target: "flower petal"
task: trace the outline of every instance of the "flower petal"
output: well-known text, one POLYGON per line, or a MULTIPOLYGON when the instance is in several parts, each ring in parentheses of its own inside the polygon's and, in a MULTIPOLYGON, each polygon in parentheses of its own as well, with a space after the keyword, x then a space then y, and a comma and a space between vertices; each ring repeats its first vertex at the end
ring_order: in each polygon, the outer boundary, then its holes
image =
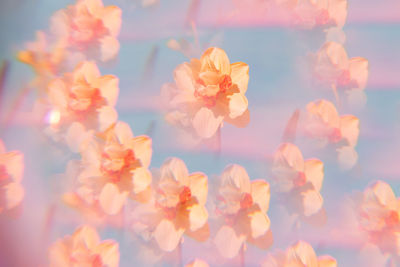
POLYGON ((119 80, 116 76, 110 75, 104 75, 97 80, 98 87, 100 91, 102 96, 107 100, 107 104, 110 106, 114 107, 116 103, 118 96, 119 90, 118 83, 119 85, 119 80))
POLYGON ((113 241, 104 241, 96 248, 96 252, 100 254, 102 264, 109 267, 118 267, 119 265, 119 260, 120 256, 119 251, 119 244, 113 241))
POLYGON ((318 258, 318 267, 337 267, 337 262, 333 257, 329 256, 321 256, 319 257, 318 258))
POLYGON ((227 166, 224 170, 221 176, 221 187, 230 186, 232 186, 237 189, 244 193, 250 193, 251 191, 251 186, 250 179, 248 175, 246 170, 241 166, 236 164, 232 164, 232 165, 227 166))
POLYGON ((244 94, 247 90, 249 78, 249 66, 245 63, 241 62, 237 62, 232 64, 231 65, 231 75, 232 83, 237 85, 240 91, 240 93, 244 94))
POLYGON ((131 141, 131 140, 134 136, 130 127, 129 124, 126 123, 121 121, 119 121, 115 124, 114 131, 114 132, 118 140, 121 144, 125 145, 131 141))
POLYGON ((307 243, 303 241, 299 241, 294 245, 289 248, 287 252, 287 258, 286 263, 287 261, 288 266, 301 266, 314 267, 318 267, 318 261, 315 253, 313 248, 307 243))
POLYGON ((209 48, 205 51, 200 59, 202 65, 201 67, 201 71, 212 70, 216 70, 223 74, 229 75, 230 73, 230 64, 229 59, 227 55, 224 50, 219 48, 214 47, 210 47, 212 48, 209 48))
POLYGON ((228 95, 229 101, 229 112, 230 110, 229 117, 232 119, 234 119, 242 115, 247 109, 248 105, 248 101, 246 97, 241 93, 234 93, 233 95, 229 96, 228 95))
POLYGON ((351 76, 352 81, 356 82, 356 88, 360 89, 364 89, 366 86, 368 78, 368 73, 369 63, 367 59, 359 57, 355 57, 350 59, 349 64, 350 78, 351 76))
POLYGON ((103 9, 103 10, 101 18, 104 25, 109 31, 111 35, 115 37, 119 34, 121 25, 121 18, 122 12, 120 8, 116 6, 108 6, 103 9))
POLYGON ((202 173, 194 173, 189 176, 190 185, 189 186, 191 191, 191 195, 196 198, 199 204, 204 206, 206 204, 208 191, 208 180, 206 175, 202 173))
POLYGON ((245 241, 246 237, 243 235, 238 236, 232 227, 231 227, 224 225, 218 231, 214 239, 214 242, 218 249, 221 255, 227 258, 231 258, 235 257, 238 253, 242 245, 245 241))
POLYGON ((100 194, 99 199, 100 206, 101 206, 104 212, 110 215, 114 215, 118 213, 121 209, 124 204, 127 196, 127 192, 125 192, 121 193, 118 188, 117 186, 112 183, 107 183, 103 188, 100 194))
POLYGON ((177 229, 176 229, 174 224, 170 220, 164 219, 158 224, 158 225, 154 233, 154 237, 159 246, 162 250, 170 252, 174 250, 177 246, 181 240, 181 238, 185 230, 181 228, 177 229))
POLYGON ((356 146, 357 143, 360 130, 359 127, 359 119, 356 117, 352 115, 345 115, 340 117, 340 125, 341 123, 340 130, 343 138, 347 140, 348 144, 353 147, 356 146))
POLYGON ((138 168, 134 170, 133 175, 133 191, 136 195, 137 194, 144 191, 145 190, 151 185, 152 177, 151 173, 148 169, 144 168, 138 168))
POLYGON ((101 76, 100 72, 96 64, 92 61, 83 61, 74 69, 73 76, 73 82, 76 83, 81 82, 83 78, 84 79, 90 84, 91 84, 95 83, 97 79, 101 76))
MULTIPOLYGON (((24 189, 20 183, 13 182, 5 185, 4 185, 2 189, 4 190, 5 206, 6 209, 9 210, 16 207, 17 206, 21 203, 24 197, 24 189)), ((1 212, 1 207, 0 210, 1 212)))
POLYGON ((324 167, 323 162, 317 159, 310 159, 305 161, 305 170, 304 172, 306 177, 306 181, 311 182, 314 187, 315 190, 319 192, 321 189, 324 176, 324 167))
POLYGON ((118 115, 116 111, 113 107, 109 106, 103 106, 102 108, 98 109, 99 131, 104 131, 117 121, 118 115))
POLYGON ((120 48, 120 46, 119 42, 115 37, 109 36, 105 36, 104 38, 100 39, 100 43, 101 59, 104 62, 108 61, 116 57, 120 48))
POLYGON ((173 158, 168 158, 163 164, 161 167, 161 178, 162 180, 166 179, 170 179, 174 181, 177 181, 180 185, 189 186, 190 181, 189 180, 189 173, 185 164, 181 159, 175 158, 171 157, 173 158))
POLYGON ((338 161, 340 168, 344 170, 348 170, 354 167, 356 164, 358 160, 358 154, 352 146, 344 146, 337 149, 338 155, 338 161))
POLYGON ((204 225, 207 221, 208 217, 208 213, 206 209, 203 205, 199 205, 195 204, 197 205, 193 205, 188 208, 189 212, 189 216, 190 228, 191 231, 195 231, 199 229, 204 226, 204 225))
POLYGON ((149 167, 151 161, 152 153, 152 140, 150 137, 146 136, 139 136, 132 139, 131 140, 130 145, 132 148, 136 158, 140 160, 142 167, 147 168, 149 167))
POLYGON ((309 190, 301 193, 302 197, 302 201, 303 207, 304 216, 310 216, 318 212, 322 207, 323 203, 323 199, 320 193, 315 190, 309 190))
POLYGON ((259 237, 263 235, 269 230, 270 226, 270 220, 266 214, 262 212, 258 211, 250 214, 249 213, 250 220, 251 234, 254 239, 259 237))
POLYGON ((74 243, 78 244, 82 242, 88 249, 94 249, 100 242, 100 238, 97 232, 93 227, 86 225, 84 225, 76 230, 73 235, 74 243))
POLYGON ((216 132, 219 127, 220 127, 224 117, 220 116, 216 117, 213 112, 209 109, 204 107, 202 107, 195 115, 192 121, 192 124, 198 135, 202 138, 209 138, 213 136, 216 132))
POLYGON ((258 205, 263 213, 265 213, 268 211, 270 198, 270 188, 269 183, 266 182, 261 180, 256 180, 258 181, 252 181, 251 184, 251 192, 252 198, 254 203, 258 205))

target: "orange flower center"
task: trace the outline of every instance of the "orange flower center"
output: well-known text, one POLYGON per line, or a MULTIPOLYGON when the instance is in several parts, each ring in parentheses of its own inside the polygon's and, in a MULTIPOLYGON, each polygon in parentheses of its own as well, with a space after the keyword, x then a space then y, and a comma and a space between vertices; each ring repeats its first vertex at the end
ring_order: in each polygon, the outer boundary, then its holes
POLYGON ((130 170, 134 168, 137 162, 134 153, 131 149, 121 150, 110 150, 102 153, 101 166, 102 171, 107 173, 111 178, 114 183, 120 181, 122 173, 125 171, 130 170))
POLYGON ((398 224, 399 224, 400 220, 397 212, 395 211, 390 211, 389 215, 385 218, 386 225, 389 227, 392 227, 398 224))
POLYGON ((101 257, 99 254, 95 254, 97 255, 93 255, 92 258, 93 258, 92 261, 92 267, 102 267, 103 265, 101 257))
POLYGON ((204 81, 200 78, 196 80, 196 83, 201 86, 199 87, 204 90, 195 90, 194 95, 197 98, 201 100, 206 107, 210 108, 215 106, 218 98, 220 95, 226 93, 232 85, 232 80, 230 76, 225 74, 217 85, 217 90, 205 90, 203 89, 207 86, 204 81))
POLYGON ((293 183, 295 187, 299 187, 303 186, 306 182, 306 177, 304 173, 305 172, 298 172, 298 173, 297 177, 293 180, 293 183))
POLYGON ((319 13, 316 18, 316 23, 320 25, 324 25, 324 24, 328 23, 329 19, 329 14, 328 10, 324 9, 322 9, 319 13))
POLYGON ((9 175, 5 166, 4 165, 0 165, 0 182, 2 181, 6 181, 9 177, 9 175))
POLYGON ((86 86, 72 88, 72 91, 69 96, 70 97, 69 104, 70 109, 78 113, 95 110, 99 108, 105 104, 105 100, 102 96, 98 88, 89 88, 86 86))
POLYGON ((253 204, 253 200, 251 194, 248 193, 244 193, 242 196, 240 203, 240 208, 242 209, 246 209, 250 208, 253 204))
POLYGON ((184 186, 181 191, 179 195, 179 199, 180 203, 184 203, 190 200, 191 198, 191 191, 189 187, 185 186, 184 186))

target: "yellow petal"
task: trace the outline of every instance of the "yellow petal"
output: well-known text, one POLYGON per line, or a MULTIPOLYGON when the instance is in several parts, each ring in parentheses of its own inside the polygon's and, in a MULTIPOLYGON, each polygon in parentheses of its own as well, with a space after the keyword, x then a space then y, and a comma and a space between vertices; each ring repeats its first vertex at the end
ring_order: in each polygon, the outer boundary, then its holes
POLYGON ((105 213, 109 214, 110 215, 114 215, 118 213, 121 209, 125 202, 127 196, 127 192, 120 193, 118 188, 117 187, 117 186, 112 183, 107 183, 103 188, 100 194, 99 199, 100 205, 105 213))
POLYGON ((359 127, 359 119, 356 117, 352 115, 345 115, 340 117, 340 123, 341 125, 340 130, 343 138, 347 140, 348 144, 353 147, 356 146, 357 143, 360 130, 359 127))
POLYGON ((142 192, 148 188, 151 184, 152 178, 151 172, 148 169, 144 168, 138 168, 134 170, 133 175, 133 192, 136 194, 138 194, 142 192))
POLYGON ((119 251, 119 247, 118 243, 115 242, 110 240, 111 241, 105 241, 100 244, 96 249, 96 252, 99 253, 102 261, 102 264, 108 267, 118 267, 119 265, 119 260, 120 256, 119 251))
POLYGON ((208 186, 208 180, 206 175, 202 173, 194 173, 189 176, 190 186, 190 188, 192 196, 196 198, 199 204, 204 206, 205 205, 207 200, 208 186))
POLYGON ((265 213, 261 212, 257 211, 259 212, 254 212, 250 214, 249 215, 250 219, 251 233, 253 239, 257 238, 263 235, 269 230, 270 226, 270 221, 268 217, 265 213))
POLYGON ((289 248, 287 252, 287 258, 286 262, 290 265, 287 266, 293 266, 291 265, 296 266, 295 264, 299 264, 299 266, 316 267, 318 267, 318 261, 315 253, 313 248, 307 243, 303 241, 299 241, 294 245, 289 248))
POLYGON ((229 117, 232 119, 234 119, 242 115, 247 109, 248 105, 248 101, 246 97, 241 93, 235 93, 227 98, 229 98, 229 117))
POLYGON ((266 182, 261 180, 256 180, 258 181, 252 181, 251 184, 251 192, 252 198, 254 203, 258 205, 263 213, 265 213, 268 211, 270 198, 270 188, 269 183, 266 182))
POLYGON ((174 250, 177 246, 181 240, 181 238, 185 230, 181 228, 177 229, 176 229, 174 224, 169 220, 165 219, 163 219, 158 225, 154 233, 154 237, 157 243, 162 250, 170 252, 174 250))
POLYGON ((347 15, 348 1, 346 0, 335 0, 329 2, 329 10, 328 8, 329 15, 335 22, 338 27, 341 28, 345 25, 347 15))
POLYGON ((199 259, 195 259, 195 260, 184 266, 187 267, 209 267, 209 265, 204 261, 199 259))
POLYGON ((117 121, 118 115, 116 111, 113 107, 109 106, 103 106, 102 108, 98 109, 99 131, 104 131, 117 121))
POLYGON ((227 258, 231 258, 235 257, 238 253, 242 245, 245 241, 245 236, 243 235, 238 236, 232 227, 231 227, 224 225, 218 231, 214 239, 214 242, 219 251, 221 255, 227 258))
POLYGON ((289 143, 284 143, 279 146, 279 147, 277 151, 275 152, 273 160, 273 165, 278 167, 279 166, 287 166, 294 170, 295 171, 299 172, 303 172, 304 170, 304 160, 302 154, 300 150, 296 145, 289 143))
POLYGON ((202 107, 195 115, 192 121, 193 126, 197 133, 199 137, 204 138, 209 138, 213 136, 216 132, 219 127, 220 127, 224 117, 220 116, 216 117, 213 112, 209 109, 205 107, 202 107))
POLYGON ((223 74, 229 75, 230 73, 230 64, 229 59, 224 50, 219 48, 213 47, 211 47, 206 50, 203 54, 200 60, 202 65, 201 66, 201 71, 212 70, 216 70, 223 74))
POLYGON ((330 256, 321 256, 319 257, 318 258, 318 267, 337 267, 337 261, 333 258, 330 256))
POLYGON ((242 62, 237 62, 232 64, 231 65, 231 75, 232 83, 237 85, 240 91, 240 93, 244 94, 247 90, 249 78, 249 66, 246 64, 242 62))
POLYGON ((101 18, 104 25, 109 31, 111 35, 115 37, 119 34, 121 25, 121 18, 122 12, 120 8, 116 6, 108 6, 103 9, 103 10, 101 18))
POLYGON ((21 182, 24 171, 24 155, 21 153, 17 151, 12 151, 2 154, 0 154, 0 165, 4 165, 5 168, 7 173, 12 176, 13 181, 17 182, 21 182))
POLYGON ((189 186, 190 181, 189 180, 189 174, 187 168, 185 164, 181 159, 175 158, 168 158, 163 164, 161 167, 161 178, 162 180, 166 179, 170 179, 179 183, 180 185, 189 186))
POLYGON ((369 63, 367 59, 359 57, 354 57, 356 58, 351 58, 349 62, 349 66, 350 76, 352 80, 356 82, 357 86, 355 87, 359 89, 364 89, 366 86, 368 78, 368 73, 369 63))
POLYGON ((150 137, 146 136, 139 136, 132 139, 131 140, 130 145, 133 149, 133 151, 135 155, 135 157, 139 159, 142 165, 142 167, 146 168, 150 165, 152 154, 152 140, 150 137))
POLYGON ((311 182, 314 187, 315 190, 319 192, 321 189, 324 176, 324 167, 323 162, 317 159, 310 159, 305 161, 305 170, 304 172, 306 177, 306 181, 311 182))
POLYGON ((340 126, 340 118, 336 109, 336 108, 332 102, 322 99, 323 100, 318 100, 314 102, 310 102, 307 106, 307 111, 311 116, 315 116, 314 118, 320 119, 330 127, 333 128, 339 128, 340 126))
POLYGON ((302 198, 304 213, 305 216, 310 216, 318 212, 322 207, 323 203, 323 199, 319 192, 318 192, 314 190, 307 190, 309 191, 302 192, 302 198))
POLYGON ((365 190, 364 195, 364 199, 367 201, 371 201, 375 202, 376 201, 381 205, 388 208, 389 209, 396 209, 397 205, 397 200, 395 195, 390 185, 383 181, 377 181, 371 185, 365 190))
POLYGON ((90 61, 85 61, 81 63, 75 68, 75 69, 73 73, 73 81, 74 83, 81 82, 83 78, 84 79, 90 84, 91 84, 95 83, 97 79, 101 76, 100 72, 97 66, 94 62, 90 61))
POLYGON ((133 137, 133 134, 129 124, 126 123, 121 121, 119 121, 115 124, 114 131, 114 132, 118 140, 121 144, 125 145, 130 142, 133 137))
POLYGON ((106 99, 108 105, 113 107, 116 103, 118 96, 119 90, 118 83, 119 85, 119 80, 116 76, 110 75, 104 75, 98 79, 97 83, 102 96, 106 99))
POLYGON ((189 216, 190 228, 191 231, 195 231, 199 229, 204 226, 207 221, 208 217, 208 213, 204 206, 203 205, 199 205, 195 204, 197 205, 193 205, 188 208, 189 212, 189 216))
POLYGON ((95 228, 92 227, 87 225, 84 225, 79 228, 74 232, 73 236, 73 240, 75 244, 74 246, 76 247, 78 242, 79 243, 83 242, 88 249, 94 249, 100 242, 100 238, 95 228))

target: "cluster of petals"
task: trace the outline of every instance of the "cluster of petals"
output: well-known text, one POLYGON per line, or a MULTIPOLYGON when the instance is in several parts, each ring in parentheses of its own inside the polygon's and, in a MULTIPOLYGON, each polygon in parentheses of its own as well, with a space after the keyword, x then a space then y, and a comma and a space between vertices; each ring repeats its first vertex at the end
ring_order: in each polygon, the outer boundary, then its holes
POLYGON ((349 58, 345 49, 342 44, 335 42, 326 42, 315 55, 312 63, 313 73, 314 77, 319 81, 330 86, 334 85, 335 87, 345 89, 356 89, 361 90, 365 88, 367 83, 369 70, 368 72, 369 63, 367 59, 360 57, 349 58))
POLYGON ((119 244, 112 240, 107 240, 101 241, 97 232, 94 228, 85 225, 80 227, 70 236, 66 236, 63 238, 56 241, 49 249, 49 259, 51 267, 91 267, 98 266, 119 267, 119 244))
POLYGON ((135 200, 145 202, 147 194, 150 190, 152 176, 148 169, 151 160, 152 150, 151 146, 152 142, 150 138, 146 136, 142 136, 134 137, 129 126, 126 123, 118 122, 107 130, 86 141, 82 148, 81 152, 82 158, 77 167, 78 169, 76 176, 77 182, 75 193, 69 193, 64 196, 64 200, 70 205, 79 209, 99 209, 104 213, 108 215, 114 215, 120 212, 129 197, 135 200))
POLYGON ((287 1, 277 0, 279 4, 285 4, 285 7, 289 8, 291 14, 292 12, 293 19, 295 24, 307 29, 310 29, 316 27, 325 27, 323 28, 332 27, 343 27, 345 23, 347 15, 347 0, 303 0, 287 1))
POLYGON ((324 176, 324 163, 317 159, 312 159, 304 160, 301 152, 296 145, 289 143, 282 143, 275 153, 273 159, 272 171, 274 184, 277 192, 283 195, 289 209, 292 209, 294 213, 307 217, 316 214, 322 210, 323 203, 323 199, 320 193, 324 176))
POLYGON ((219 220, 218 224, 219 228, 214 238, 214 242, 221 255, 227 258, 232 258, 237 255, 242 246, 244 246, 246 241, 263 249, 267 249, 272 243, 272 234, 270 230, 270 220, 267 214, 269 208, 270 194, 270 188, 268 183, 262 180, 257 180, 251 181, 245 169, 238 165, 228 165, 222 173, 220 180, 220 185, 218 189, 216 212, 219 220))
POLYGON ((264 267, 301 267, 305 266, 310 267, 336 267, 338 262, 332 257, 327 255, 319 256, 318 258, 315 252, 311 245, 304 241, 298 241, 287 249, 286 251, 278 251, 272 254, 269 254, 263 262, 261 266, 264 267))
POLYGON ((201 139, 213 137, 218 129, 222 126, 224 121, 240 127, 246 126, 249 121, 248 102, 245 96, 248 84, 249 77, 248 73, 249 69, 248 65, 242 62, 239 62, 231 64, 225 51, 219 48, 213 47, 206 50, 200 59, 194 58, 189 62, 185 62, 177 67, 174 73, 175 84, 168 84, 164 86, 162 90, 168 104, 169 113, 166 116, 167 121, 184 129, 201 139))
POLYGON ((378 246, 383 252, 387 252, 391 254, 400 255, 400 200, 395 195, 390 185, 382 181, 376 181, 368 186, 360 197, 356 202, 356 212, 361 229, 367 233, 370 242, 378 246))
POLYGON ((209 233, 207 219, 208 221, 208 213, 205 207, 208 191, 208 180, 205 174, 198 172, 190 174, 184 162, 177 158, 170 158, 165 161, 161 167, 160 172, 153 194, 153 199, 149 205, 141 205, 135 210, 136 218, 133 226, 136 232, 149 239, 154 239, 160 249, 169 252, 175 250, 178 245, 182 240, 183 233, 199 241, 205 241, 208 237, 209 233))
POLYGON ((322 99, 309 103, 306 108, 306 116, 304 124, 304 131, 306 136, 319 141, 321 145, 333 144, 337 147, 338 155, 338 160, 341 166, 345 169, 350 169, 355 165, 358 159, 358 155, 355 150, 358 140, 360 130, 359 127, 359 119, 353 115, 345 115, 339 116, 334 104, 326 100, 322 99))
POLYGON ((64 43, 67 48, 83 53, 90 58, 98 58, 102 61, 107 61, 115 57, 119 50, 119 43, 116 37, 119 35, 121 24, 121 9, 115 6, 108 6, 104 7, 101 0, 78 0, 75 5, 70 5, 65 9, 60 10, 55 13, 51 20, 51 25, 53 34, 64 43))
POLYGON ((24 189, 21 184, 24 169, 23 154, 18 151, 14 151, 6 152, 6 149, 2 141, 0 139, 0 214, 4 212, 9 211, 17 207, 22 201, 24 197, 24 189))
POLYGON ((116 103, 119 91, 118 85, 119 81, 118 78, 112 75, 101 75, 95 63, 88 61, 84 61, 77 66, 72 73, 65 73, 63 77, 53 79, 49 84, 48 91, 48 95, 51 111, 58 114, 58 120, 53 122, 50 129, 56 132, 65 129, 67 142, 72 147, 79 147, 79 143, 75 143, 82 138, 84 132, 88 130, 103 131, 117 121, 117 113, 114 107, 116 103))

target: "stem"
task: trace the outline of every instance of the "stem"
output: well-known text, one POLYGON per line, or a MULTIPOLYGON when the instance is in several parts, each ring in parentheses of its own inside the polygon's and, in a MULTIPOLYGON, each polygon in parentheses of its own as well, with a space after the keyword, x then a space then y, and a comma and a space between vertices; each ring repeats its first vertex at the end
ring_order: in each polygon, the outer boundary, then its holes
POLYGON ((219 127, 216 134, 216 140, 217 138, 216 143, 217 141, 216 148, 216 158, 219 159, 221 154, 222 141, 221 136, 221 126, 219 126, 219 127))
POLYGON ((332 88, 334 96, 335 96, 336 102, 338 106, 341 106, 341 104, 337 90, 337 88, 335 84, 332 84, 332 88))
POLYGON ((178 267, 183 267, 182 252, 182 239, 181 239, 178 245, 178 267))
POLYGON ((241 246, 240 253, 240 265, 241 267, 245 267, 245 243, 241 246))

